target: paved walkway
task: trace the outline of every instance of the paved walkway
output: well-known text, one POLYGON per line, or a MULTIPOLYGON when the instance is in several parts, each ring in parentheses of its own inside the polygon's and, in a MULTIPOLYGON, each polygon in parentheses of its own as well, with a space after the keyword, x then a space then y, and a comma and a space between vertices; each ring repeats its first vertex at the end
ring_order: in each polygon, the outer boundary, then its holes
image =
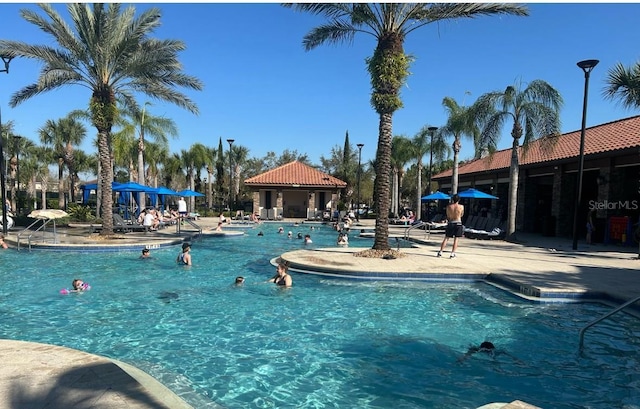
MULTIPOLYGON (((435 233, 428 237, 423 230, 412 230, 409 235, 418 243, 416 248, 402 248, 405 257, 390 260, 356 257, 352 253, 363 249, 345 248, 291 251, 281 256, 296 269, 353 277, 357 273, 377 274, 381 278, 410 279, 483 279, 525 296, 549 300, 557 298, 602 299, 617 303, 640 296, 640 262, 637 248, 598 245, 586 246, 581 243, 578 251, 573 251, 569 239, 520 234, 521 244, 493 241, 462 239, 455 259, 450 259, 447 250, 441 258, 435 257, 442 235, 435 233)), ((0 409, 112 409, 191 408, 184 401, 147 374, 127 364, 68 348, 21 341, 0 340, 0 409)), ((59 229, 55 244, 52 237, 43 245, 62 250, 69 247, 96 249, 107 246, 126 247, 177 245, 184 240, 190 240, 197 231, 185 226, 179 234, 174 227, 151 233, 127 233, 108 243, 91 234, 87 228, 59 229)), ((196 222, 209 234, 217 234, 207 230, 217 225, 217 218, 203 218, 196 222)), ((404 237, 406 227, 390 227, 390 238, 404 237)), ((355 229, 372 229, 374 224, 373 220, 363 220, 355 229)), ((5 239, 11 247, 16 248, 16 232, 5 239)), ((517 401, 509 407, 523 407, 517 401)), ((283 225, 293 223, 286 220, 283 225)))

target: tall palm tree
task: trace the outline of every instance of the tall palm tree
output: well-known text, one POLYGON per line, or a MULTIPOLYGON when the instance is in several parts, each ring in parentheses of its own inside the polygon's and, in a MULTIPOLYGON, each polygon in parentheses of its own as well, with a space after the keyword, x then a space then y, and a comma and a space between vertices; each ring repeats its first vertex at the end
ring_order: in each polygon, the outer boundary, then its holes
MULTIPOLYGON (((422 168, 423 170, 422 160, 425 155, 429 154, 431 163, 433 159, 442 160, 448 152, 448 148, 443 137, 443 134, 440 129, 432 133, 429 129, 429 125, 425 125, 421 129, 413 138, 409 147, 409 151, 412 157, 416 161, 417 173, 417 196, 416 209, 417 217, 421 217, 422 201, 421 202, 422 193, 422 168)), ((429 170, 431 177, 433 170, 431 166, 429 170)), ((427 189, 428 193, 430 190, 430 185, 427 189)))
POLYGON ((405 169, 405 167, 412 158, 412 151, 411 140, 404 136, 395 136, 392 141, 391 157, 392 187, 391 192, 392 196, 391 201, 392 202, 391 211, 395 217, 399 216, 400 205, 402 198, 402 194, 401 194, 405 169))
POLYGON ((147 142, 145 145, 147 168, 147 173, 144 177, 152 187, 159 187, 159 180, 160 166, 169 155, 169 150, 168 146, 160 145, 155 143, 147 142))
POLYGON ((541 137, 554 136, 560 133, 560 117, 559 112, 563 104, 563 100, 559 92, 544 80, 533 80, 524 89, 521 83, 509 86, 503 91, 496 91, 484 94, 477 100, 472 109, 484 125, 481 136, 481 146, 495 146, 505 123, 509 120, 513 121, 511 133, 512 141, 512 146, 510 170, 510 183, 507 237, 515 240, 517 199, 519 171, 520 140, 524 134, 523 147, 523 152, 526 153, 526 147, 532 141, 541 137))
POLYGON ((454 139, 452 144, 453 154, 452 187, 451 194, 458 194, 459 164, 459 156, 462 146, 461 141, 462 137, 467 137, 474 141, 475 157, 479 158, 479 148, 477 144, 480 134, 480 130, 476 122, 475 116, 470 107, 459 105, 452 97, 445 97, 442 103, 448 113, 448 117, 446 125, 438 131, 441 135, 448 136, 453 136, 454 139))
POLYGON ((224 187, 224 174, 225 170, 224 161, 224 153, 222 139, 220 136, 215 160, 216 176, 216 195, 219 199, 219 203, 221 207, 225 196, 224 187))
POLYGON ((240 145, 234 145, 231 152, 232 156, 232 161, 233 165, 232 169, 233 173, 233 188, 232 197, 237 198, 240 192, 240 182, 242 178, 242 170, 245 166, 248 157, 249 151, 247 147, 240 145))
POLYGON ((636 62, 634 65, 627 68, 622 63, 618 63, 608 71, 606 81, 607 85, 603 92, 605 98, 612 100, 618 100, 626 108, 640 108, 640 62, 636 62))
MULTIPOLYGON (((142 109, 130 106, 125 106, 122 112, 123 121, 122 128, 118 133, 130 136, 137 137, 136 145, 137 163, 137 175, 136 182, 142 185, 147 185, 148 181, 144 179, 146 175, 145 168, 145 137, 150 139, 156 143, 168 148, 168 135, 174 138, 178 136, 178 130, 176 124, 172 119, 160 116, 153 116, 146 108, 152 104, 148 101, 143 104, 142 109)), ((140 192, 140 199, 141 203, 145 203, 145 197, 144 192, 140 192)))
POLYGON ((51 4, 39 4, 46 16, 41 16, 30 10, 24 9, 20 12, 23 18, 51 36, 59 46, 30 44, 20 41, 0 40, 0 54, 34 59, 42 63, 43 67, 36 82, 21 89, 11 97, 10 103, 13 107, 36 95, 68 85, 79 85, 90 89, 92 93, 89 105, 92 123, 98 131, 100 171, 99 187, 103 217, 103 229, 100 235, 109 236, 113 234, 113 221, 111 217, 113 206, 112 188, 113 172, 111 165, 111 130, 118 113, 116 98, 121 97, 127 106, 136 106, 134 93, 142 93, 152 98, 173 103, 197 114, 197 106, 187 97, 176 90, 177 86, 198 90, 203 89, 199 79, 184 74, 177 54, 185 49, 184 43, 176 40, 157 40, 150 36, 160 25, 161 10, 153 7, 141 12, 137 17, 135 7, 124 8, 118 3, 101 4, 70 3, 67 7, 72 24, 67 23, 51 4))
MULTIPOLYGON (((39 130, 40 141, 46 146, 51 147, 58 161, 58 207, 63 210, 66 206, 65 202, 64 173, 65 166, 70 170, 69 165, 73 166, 73 156, 74 146, 80 145, 86 135, 86 129, 83 124, 71 116, 55 120, 47 120, 44 125, 39 130)), ((75 188, 72 182, 72 178, 70 178, 70 188, 72 192, 75 188)))
POLYGON ((308 12, 325 17, 328 21, 312 30, 304 36, 303 43, 306 50, 311 50, 322 44, 351 43, 357 33, 369 34, 376 39, 377 45, 373 55, 367 62, 372 88, 371 104, 379 116, 379 132, 376 159, 377 164, 375 186, 377 208, 375 234, 373 249, 382 250, 389 250, 388 229, 389 223, 388 218, 390 194, 389 178, 391 166, 392 117, 395 111, 401 107, 400 90, 408 77, 411 58, 404 53, 403 45, 407 35, 428 24, 446 20, 453 20, 461 18, 471 18, 483 15, 508 14, 523 16, 528 15, 527 7, 521 5, 478 3, 297 3, 285 5, 300 11, 308 12))

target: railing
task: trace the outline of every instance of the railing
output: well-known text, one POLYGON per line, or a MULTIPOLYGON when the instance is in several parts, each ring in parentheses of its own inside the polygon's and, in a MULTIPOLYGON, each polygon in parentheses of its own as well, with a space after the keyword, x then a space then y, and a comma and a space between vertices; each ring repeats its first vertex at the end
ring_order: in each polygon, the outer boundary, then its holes
POLYGON ((632 304, 640 300, 640 296, 636 298, 631 300, 621 305, 608 313, 597 319, 588 324, 580 330, 579 337, 579 351, 582 352, 583 348, 585 331, 589 328, 609 317, 614 314, 622 310, 632 304))
POLYGON ((198 236, 196 237, 201 238, 202 236, 202 228, 189 218, 181 218, 176 225, 176 229, 178 233, 181 233, 182 228, 181 227, 181 222, 183 222, 187 223, 197 230, 198 232, 198 236))
MULTIPOLYGON (((32 237, 38 232, 42 229, 42 242, 45 243, 46 241, 45 232, 46 234, 46 226, 52 219, 47 219, 45 220, 41 219, 37 219, 31 224, 23 230, 17 235, 17 250, 20 251, 20 245, 22 236, 26 233, 30 233, 27 237, 28 248, 31 252, 32 237), (36 223, 42 222, 42 225, 33 231, 29 230, 36 224, 36 223)), ((57 242, 57 238, 56 225, 54 220, 53 225, 53 243, 56 244, 57 242)))
MULTIPOLYGON (((403 239, 408 240, 410 235, 410 231, 414 229, 417 229, 427 225, 427 223, 422 221, 419 221, 419 222, 409 226, 405 231, 403 239)), ((426 227, 425 228, 426 231, 426 227)))

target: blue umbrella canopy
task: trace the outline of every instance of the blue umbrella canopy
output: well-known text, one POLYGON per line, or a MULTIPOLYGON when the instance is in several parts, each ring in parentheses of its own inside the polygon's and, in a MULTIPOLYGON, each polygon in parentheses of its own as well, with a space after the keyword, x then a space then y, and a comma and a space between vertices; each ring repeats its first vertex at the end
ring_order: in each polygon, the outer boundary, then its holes
POLYGON ((193 196, 205 196, 204 194, 188 189, 187 189, 177 192, 177 195, 180 196, 188 197, 193 196))
POLYGON ((458 193, 458 195, 462 198, 468 198, 489 199, 498 199, 498 197, 491 195, 473 188, 470 188, 466 190, 458 193))
POLYGON ((430 200, 437 200, 450 199, 450 196, 446 194, 439 191, 437 191, 433 193, 422 197, 420 200, 424 202, 430 200))
POLYGON ((154 189, 150 192, 160 195, 179 195, 179 193, 173 190, 163 186, 161 186, 157 188, 152 188, 154 189))

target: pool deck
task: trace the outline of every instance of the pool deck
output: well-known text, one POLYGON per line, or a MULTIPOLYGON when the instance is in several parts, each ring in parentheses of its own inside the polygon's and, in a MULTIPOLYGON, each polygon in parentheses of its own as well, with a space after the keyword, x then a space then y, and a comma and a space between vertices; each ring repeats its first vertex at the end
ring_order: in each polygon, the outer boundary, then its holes
MULTIPOLYGON (((640 296, 640 262, 637 248, 598 244, 589 246, 580 241, 578 250, 572 250, 572 239, 519 234, 519 243, 461 239, 456 258, 449 259, 450 242, 442 257, 435 257, 442 238, 441 232, 427 235, 425 230, 409 231, 415 247, 400 249, 405 256, 391 260, 357 257, 352 253, 361 250, 347 247, 290 251, 280 256, 291 265, 292 271, 309 272, 360 279, 433 280, 482 280, 507 289, 520 296, 542 302, 577 300, 600 300, 615 304, 640 296)), ((192 408, 188 404, 149 375, 131 366, 118 361, 63 347, 22 341, 0 340, 0 409, 111 409, 192 408)), ((155 232, 122 234, 119 239, 108 243, 91 234, 87 228, 58 229, 56 243, 42 243, 39 247, 49 250, 67 251, 71 248, 84 251, 137 251, 144 247, 178 246, 184 240, 193 240, 196 233, 187 225, 178 233, 175 226, 155 232)), ((203 234, 238 234, 236 230, 228 229, 221 233, 209 230, 217 224, 218 218, 202 218, 195 222, 203 228, 203 234)), ((353 236, 361 229, 373 229, 374 220, 363 220, 352 229, 352 243, 359 239, 353 236)), ((390 238, 404 237, 406 227, 391 226, 390 238)), ((13 250, 17 247, 16 231, 11 231, 5 240, 13 250)), ((295 221, 287 220, 279 224, 265 224, 260 229, 265 230, 269 226, 291 226, 295 221)), ((515 401, 509 407, 532 407, 515 401)), ((490 408, 507 408, 499 403, 490 408)), ((22 242, 20 251, 28 251, 22 242)))

